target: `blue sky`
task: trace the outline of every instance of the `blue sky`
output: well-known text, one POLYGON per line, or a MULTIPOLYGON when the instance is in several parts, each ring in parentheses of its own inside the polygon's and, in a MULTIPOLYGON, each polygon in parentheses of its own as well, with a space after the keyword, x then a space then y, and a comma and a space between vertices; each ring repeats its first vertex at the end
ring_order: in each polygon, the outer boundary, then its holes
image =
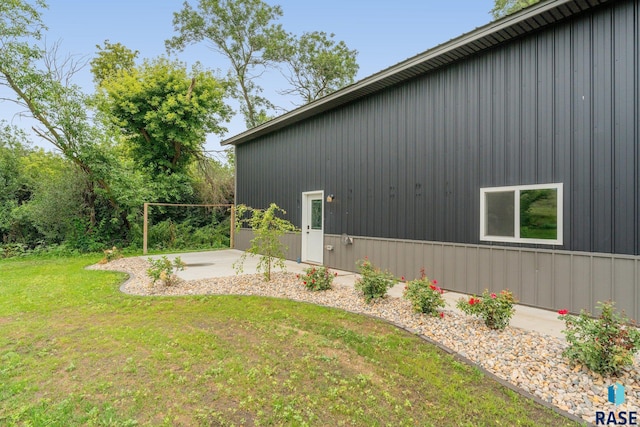
MULTIPOLYGON (((357 50, 360 69, 356 80, 361 79, 492 21, 489 12, 493 5, 493 0, 421 0, 321 0, 265 0, 270 4, 282 5, 284 15, 279 21, 287 31, 299 34, 305 31, 323 31, 335 34, 336 39, 345 41, 349 48, 357 50)), ((140 58, 152 58, 165 53, 164 41, 174 35, 172 23, 173 13, 181 9, 183 0, 48 0, 49 9, 43 12, 43 20, 48 27, 47 42, 61 41, 60 52, 92 58, 96 50, 95 46, 107 39, 112 43, 119 42, 132 49, 140 51, 140 58)), ((202 45, 189 47, 176 57, 190 64, 198 60, 207 68, 226 71, 227 65, 224 58, 202 45)), ((277 72, 265 74, 261 83, 267 96, 285 109, 293 109, 291 100, 278 95, 277 90, 285 84, 277 72)), ((85 67, 77 76, 76 82, 88 92, 94 91, 89 68, 85 67)), ((243 118, 238 115, 226 126, 229 130, 223 140, 245 130, 243 118)), ((220 149, 218 136, 210 136, 206 147, 211 150, 220 149)), ((0 103, 0 118, 12 119, 8 106, 0 103)), ((12 123, 22 126, 21 122, 14 118, 12 123)), ((197 0, 189 0, 194 5, 197 0)))

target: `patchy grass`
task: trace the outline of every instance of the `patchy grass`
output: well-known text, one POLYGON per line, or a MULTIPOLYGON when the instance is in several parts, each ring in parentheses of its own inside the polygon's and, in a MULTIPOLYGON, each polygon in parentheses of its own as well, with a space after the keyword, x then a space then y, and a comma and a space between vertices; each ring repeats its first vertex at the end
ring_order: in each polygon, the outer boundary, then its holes
POLYGON ((83 266, 97 261, 99 256, 62 259, 25 259, 0 261, 0 425, 74 425, 113 426, 148 425, 297 425, 392 425, 396 426, 573 425, 569 421, 484 377, 480 371, 461 363, 418 338, 377 320, 332 309, 277 299, 232 296, 186 297, 134 297, 121 294, 117 287, 125 276, 108 272, 83 270, 83 266))

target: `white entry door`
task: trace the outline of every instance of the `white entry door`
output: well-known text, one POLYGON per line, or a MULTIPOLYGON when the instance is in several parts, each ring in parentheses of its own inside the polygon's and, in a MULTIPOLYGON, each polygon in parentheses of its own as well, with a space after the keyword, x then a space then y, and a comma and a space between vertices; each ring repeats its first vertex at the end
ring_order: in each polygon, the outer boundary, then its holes
POLYGON ((302 209, 302 255, 302 261, 323 264, 324 218, 324 191, 315 191, 313 192, 306 192, 302 193, 303 204, 302 209))

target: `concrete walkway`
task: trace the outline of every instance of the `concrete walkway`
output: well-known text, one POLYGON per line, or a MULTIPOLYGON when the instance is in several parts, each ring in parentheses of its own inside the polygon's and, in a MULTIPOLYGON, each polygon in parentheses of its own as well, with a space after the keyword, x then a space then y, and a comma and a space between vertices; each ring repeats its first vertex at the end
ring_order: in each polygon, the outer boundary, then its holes
MULTIPOLYGON (((166 255, 170 260, 178 256, 188 265, 184 271, 178 272, 178 276, 185 280, 194 280, 210 278, 231 276, 236 274, 233 264, 239 259, 243 252, 239 250, 228 249, 215 251, 186 253, 171 255, 166 255)), ((510 323, 511 326, 535 331, 558 338, 565 338, 561 332, 564 328, 564 323, 558 319, 557 313, 553 311, 538 309, 517 304, 515 313, 510 323)), ((359 277, 356 273, 331 269, 339 275, 334 279, 334 283, 344 285, 353 286, 359 277)), ((445 292, 446 310, 459 311, 454 305, 459 298, 469 296, 454 292, 445 292)), ((310 265, 287 260, 285 262, 287 271, 296 274, 302 273, 310 265)), ((244 265, 244 273, 251 274, 256 273, 258 258, 247 256, 244 265)), ((396 297, 402 297, 404 287, 404 283, 400 283, 389 290, 389 295, 396 297)), ((151 258, 160 258, 160 256, 151 256, 151 258)))

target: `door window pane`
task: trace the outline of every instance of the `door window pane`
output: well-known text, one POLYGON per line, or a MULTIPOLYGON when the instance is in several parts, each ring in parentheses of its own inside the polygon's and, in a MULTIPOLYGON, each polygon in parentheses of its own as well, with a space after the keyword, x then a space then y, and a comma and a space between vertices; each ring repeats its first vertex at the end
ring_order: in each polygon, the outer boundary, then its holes
POLYGON ((322 230, 322 215, 323 201, 317 199, 311 201, 311 228, 315 230, 322 230))
POLYGON ((490 236, 499 236, 514 237, 514 191, 505 191, 501 192, 494 192, 486 193, 486 233, 490 236))
POLYGON ((557 189, 536 189, 534 190, 522 190, 520 193, 520 238, 545 239, 549 239, 553 240, 557 239, 558 208, 557 201, 557 189))

